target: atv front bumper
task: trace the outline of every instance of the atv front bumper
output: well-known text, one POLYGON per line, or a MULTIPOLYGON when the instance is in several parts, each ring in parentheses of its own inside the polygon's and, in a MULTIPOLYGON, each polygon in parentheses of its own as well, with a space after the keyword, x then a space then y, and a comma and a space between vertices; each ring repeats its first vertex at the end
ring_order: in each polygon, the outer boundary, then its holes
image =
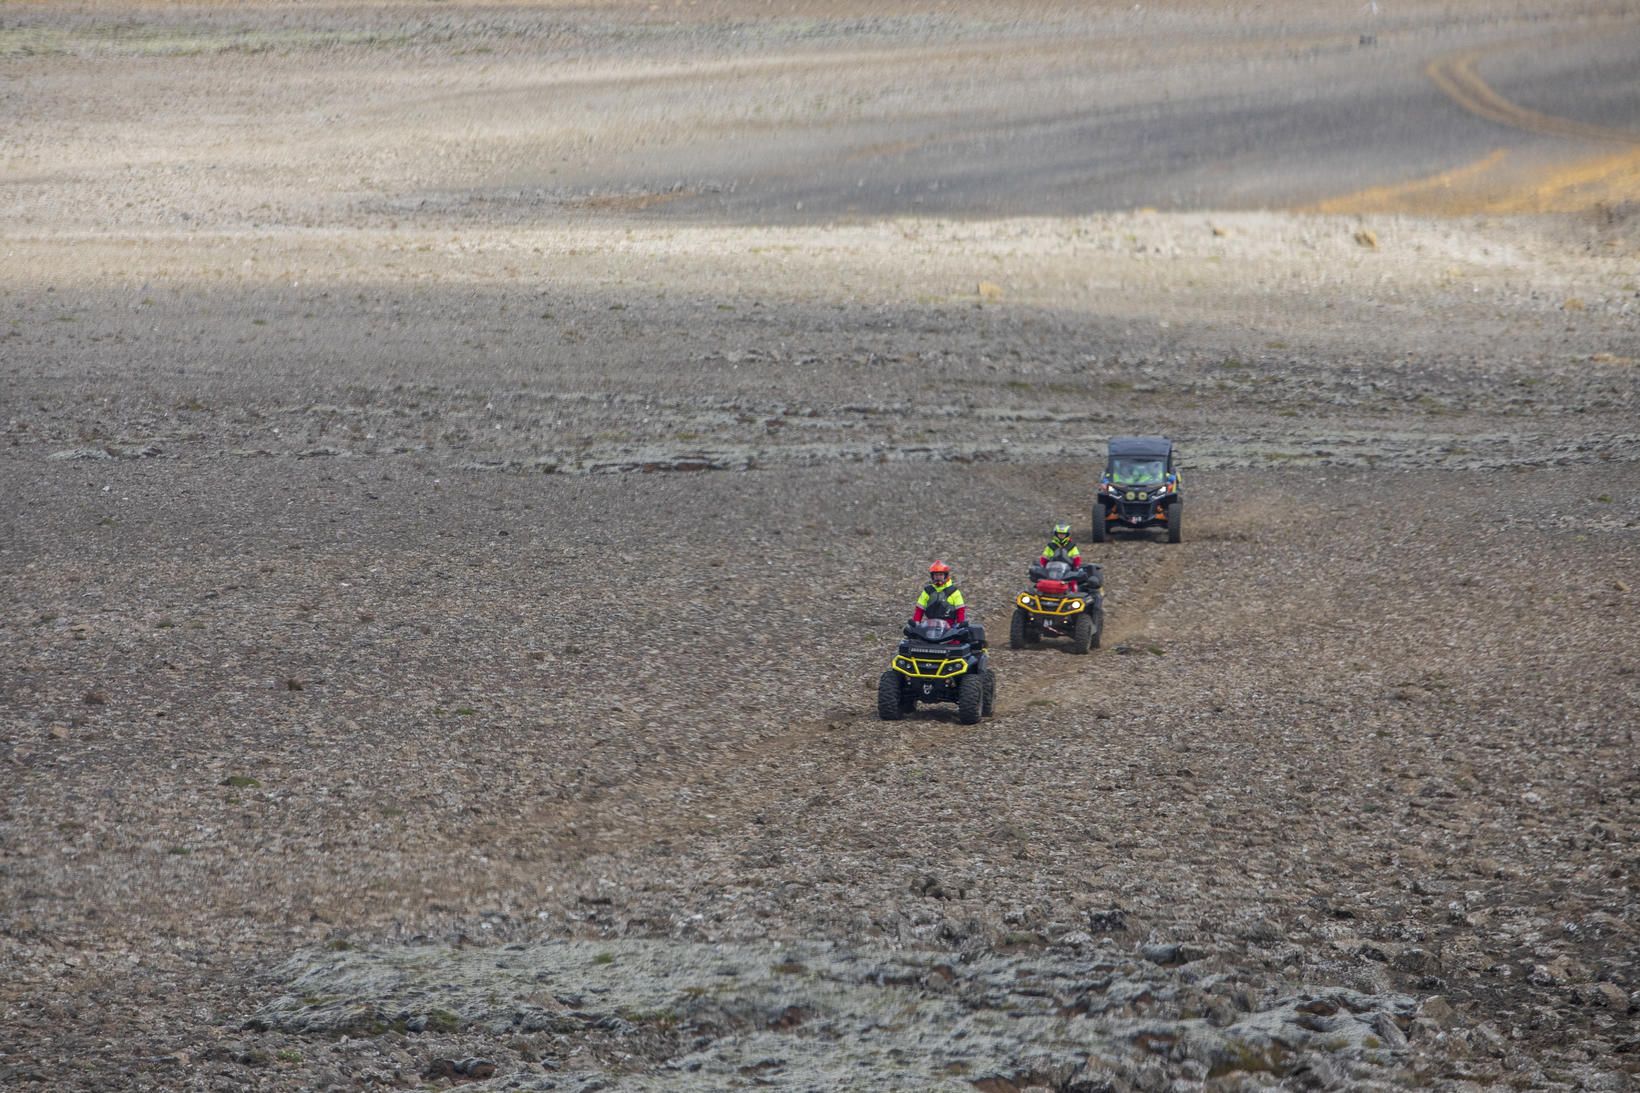
POLYGON ((1016 605, 1034 615, 1050 618, 1067 618, 1082 612, 1093 602, 1091 598, 1083 597, 1079 595, 1049 596, 1033 593, 1020 593, 1016 598, 1016 605))

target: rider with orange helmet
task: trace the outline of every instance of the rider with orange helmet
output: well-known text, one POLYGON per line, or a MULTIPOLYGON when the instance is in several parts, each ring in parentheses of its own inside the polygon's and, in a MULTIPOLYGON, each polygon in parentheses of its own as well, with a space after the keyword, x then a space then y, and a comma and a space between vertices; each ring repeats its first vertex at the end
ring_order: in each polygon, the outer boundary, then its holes
POLYGON ((919 595, 912 618, 914 622, 920 623, 926 618, 949 620, 953 626, 963 626, 966 620, 966 606, 962 593, 953 580, 951 567, 940 560, 936 560, 929 566, 929 582, 919 595))

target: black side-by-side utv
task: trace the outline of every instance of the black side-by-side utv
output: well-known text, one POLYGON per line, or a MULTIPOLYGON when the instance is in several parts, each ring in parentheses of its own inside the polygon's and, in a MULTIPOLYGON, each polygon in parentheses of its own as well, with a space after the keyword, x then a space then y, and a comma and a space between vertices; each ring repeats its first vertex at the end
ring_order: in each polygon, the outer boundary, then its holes
POLYGON ((1105 542, 1113 531, 1122 529, 1135 531, 1157 526, 1166 527, 1168 543, 1179 543, 1182 537, 1182 483, 1174 445, 1168 438, 1160 436, 1113 437, 1109 442, 1107 464, 1098 484, 1092 512, 1092 541, 1105 542))

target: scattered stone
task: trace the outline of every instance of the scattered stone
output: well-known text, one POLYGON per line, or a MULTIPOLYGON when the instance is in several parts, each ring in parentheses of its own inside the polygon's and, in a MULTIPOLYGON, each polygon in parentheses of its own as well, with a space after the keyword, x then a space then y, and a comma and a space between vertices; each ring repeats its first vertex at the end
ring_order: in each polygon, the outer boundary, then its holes
POLYGON ((1184 963, 1183 947, 1177 944, 1149 944, 1140 947, 1139 952, 1142 957, 1151 963, 1166 967, 1174 966, 1184 963))
POLYGON ((1585 991, 1592 1004, 1613 1010, 1619 1013, 1627 1012, 1630 1008, 1630 997, 1618 985, 1605 981, 1594 984, 1585 991))
POLYGON ((1442 996, 1436 995, 1423 1000, 1418 1009, 1418 1015, 1423 1018, 1434 1022, 1439 1027, 1451 1027, 1457 1023, 1457 1013, 1442 996))
POLYGON ((1373 1018, 1372 1026, 1375 1035, 1391 1050, 1399 1050, 1407 1045, 1407 1038, 1403 1030, 1394 1017, 1386 1013, 1380 1013, 1373 1018))
POLYGON ((487 1059, 475 1057, 458 1059, 441 1058, 432 1060, 422 1074, 423 1078, 443 1078, 461 1080, 483 1080, 494 1076, 497 1068, 495 1063, 487 1059))
POLYGON ((1104 934, 1125 932, 1127 928, 1127 916, 1125 912, 1119 909, 1113 909, 1089 912, 1087 916, 1088 929, 1095 934, 1104 934))
MULTIPOLYGON (((865 949, 820 943, 762 945, 605 939, 490 946, 412 946, 306 954, 281 970, 285 990, 254 1017, 259 1024, 313 1037, 360 1029, 388 1014, 412 1012, 427 997, 461 1008, 470 1034, 512 1037, 531 1027, 550 1028, 561 1038, 641 1037, 658 1026, 642 1015, 666 1015, 660 1027, 690 1029, 692 1046, 668 1063, 668 1069, 692 1072, 703 1089, 769 1070, 771 1036, 780 1036, 779 1069, 794 1084, 823 1089, 851 1083, 896 1059, 916 1057, 927 1073, 963 1073, 1059 1088, 1091 1058, 1130 1059, 1135 1047, 1159 1062, 1162 1085, 1198 1072, 1183 1065, 1192 1059, 1214 1072, 1245 1070, 1282 1074, 1344 1058, 1374 1074, 1393 1064, 1395 1039, 1384 1031, 1412 1021, 1417 1006, 1410 997, 1332 989, 1260 1002, 1249 997, 1244 1013, 1227 1003, 1215 1012, 1202 996, 1198 975, 1156 964, 1117 963, 1114 949, 1090 944, 972 953, 957 962, 936 953, 865 949), (600 994, 582 996, 572 1009, 542 1009, 542 983, 582 981, 595 966, 600 994), (1317 999, 1328 999, 1332 1013, 1318 1017, 1317 999), (965 1030, 960 1040, 945 1035, 954 1026, 965 1030)), ((440 1058, 425 1071, 426 1078, 470 1079, 494 1072, 455 1058, 440 1058)), ((1141 946, 1147 955, 1172 964, 1193 955, 1185 944, 1141 946)))

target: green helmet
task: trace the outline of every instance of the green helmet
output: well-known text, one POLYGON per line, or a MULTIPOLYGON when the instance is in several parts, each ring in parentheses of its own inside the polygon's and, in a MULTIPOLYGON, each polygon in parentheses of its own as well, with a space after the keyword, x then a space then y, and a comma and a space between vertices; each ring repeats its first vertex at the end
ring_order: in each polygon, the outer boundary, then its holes
POLYGON ((1051 545, 1056 548, 1065 548, 1072 545, 1071 533, 1072 529, 1070 523, 1059 523, 1053 526, 1051 545))

